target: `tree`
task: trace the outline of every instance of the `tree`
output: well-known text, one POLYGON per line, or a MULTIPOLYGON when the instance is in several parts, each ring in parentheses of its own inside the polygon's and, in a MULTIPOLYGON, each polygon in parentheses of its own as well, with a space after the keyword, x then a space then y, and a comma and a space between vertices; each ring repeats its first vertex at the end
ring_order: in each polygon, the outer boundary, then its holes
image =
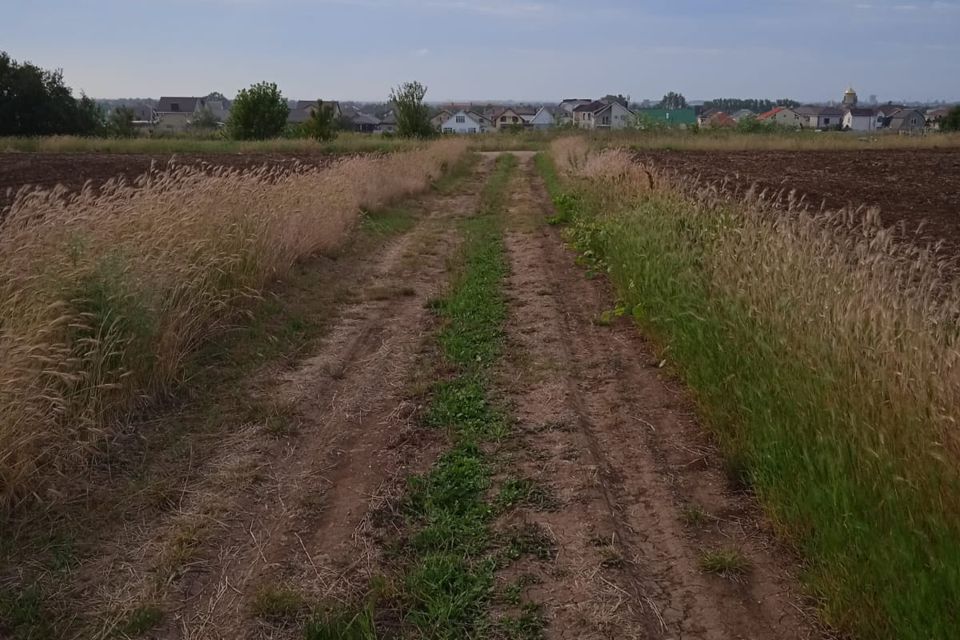
POLYGON ((103 114, 96 102, 84 95, 78 100, 73 97, 71 89, 64 84, 61 71, 47 71, 29 63, 19 63, 4 52, 0 52, 0 136, 77 135, 93 135, 101 132, 103 124, 103 114))
POLYGON ((133 123, 135 118, 135 114, 133 110, 125 106, 120 106, 113 110, 107 119, 106 128, 106 133, 111 136, 121 138, 136 137, 136 130, 133 123))
POLYGON ((190 128, 201 131, 208 131, 216 129, 219 125, 219 121, 214 113, 208 106, 204 106, 194 114, 190 121, 190 128))
POLYGON ((402 84, 390 92, 390 99, 397 121, 397 135, 404 137, 420 137, 424 138, 433 136, 436 132, 431 125, 429 109, 423 101, 428 88, 415 81, 402 84))
POLYGON ((959 105, 952 108, 943 118, 940 124, 941 131, 960 131, 960 105, 959 105))
POLYGON ((307 136, 318 141, 328 141, 334 139, 337 135, 337 131, 338 125, 333 105, 326 103, 322 100, 319 100, 316 107, 311 110, 310 117, 304 125, 304 130, 307 136))
POLYGON ((240 90, 233 104, 227 130, 232 138, 241 140, 254 139, 262 140, 280 136, 285 129, 289 113, 289 106, 275 83, 262 82, 253 85, 248 89, 240 90))
POLYGON ((616 102, 627 108, 629 108, 630 97, 619 94, 615 95, 611 94, 608 94, 602 98, 601 97, 601 101, 609 103, 616 102))
POLYGON ((659 105, 660 109, 676 110, 677 109, 685 109, 688 105, 686 99, 682 94, 671 91, 665 95, 659 105))

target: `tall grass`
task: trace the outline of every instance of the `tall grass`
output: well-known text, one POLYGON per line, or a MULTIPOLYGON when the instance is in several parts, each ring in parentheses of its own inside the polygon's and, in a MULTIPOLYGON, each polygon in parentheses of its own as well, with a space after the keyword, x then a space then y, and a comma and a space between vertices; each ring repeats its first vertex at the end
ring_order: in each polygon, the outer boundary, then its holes
POLYGON ((424 141, 391 137, 350 133, 342 133, 333 141, 321 142, 308 139, 288 139, 282 138, 260 141, 246 141, 193 137, 127 138, 120 139, 67 136, 29 137, 0 137, 0 152, 83 153, 126 153, 149 154, 194 153, 202 154, 235 153, 306 153, 349 154, 353 153, 407 151, 425 146, 424 141))
POLYGON ((69 195, 62 189, 20 193, 0 226, 0 505, 41 489, 47 481, 85 461, 91 448, 110 433, 113 419, 178 385, 187 359, 211 336, 242 320, 245 308, 273 280, 284 275, 298 259, 338 245, 358 221, 361 212, 423 189, 466 151, 462 141, 443 141, 409 153, 372 157, 351 157, 325 169, 308 168, 204 171, 183 167, 145 173, 132 184, 114 180, 99 190, 69 195))
POLYGON ((576 186, 577 217, 569 233, 577 246, 606 270, 639 324, 659 339, 668 360, 675 362, 691 386, 734 469, 743 469, 783 536, 806 558, 805 582, 820 601, 825 618, 841 630, 879 638, 949 638, 960 628, 960 393, 960 286, 952 275, 956 266, 924 247, 895 240, 871 211, 811 212, 786 197, 774 204, 754 193, 735 201, 715 186, 673 181, 652 169, 634 164, 625 152, 590 153, 586 142, 566 141, 554 148, 554 156, 576 186))

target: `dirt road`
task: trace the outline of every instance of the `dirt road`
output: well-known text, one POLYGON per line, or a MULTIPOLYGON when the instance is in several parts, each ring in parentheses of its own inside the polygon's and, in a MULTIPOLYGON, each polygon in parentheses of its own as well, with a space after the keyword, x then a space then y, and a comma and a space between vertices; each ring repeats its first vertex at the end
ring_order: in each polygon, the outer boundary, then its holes
MULTIPOLYGON (((146 471, 139 465, 111 470, 90 505, 128 501, 118 517, 92 507, 83 513, 100 524, 83 530, 68 568, 57 575, 55 637, 238 638, 303 638, 303 621, 314 603, 350 604, 393 567, 390 546, 400 524, 390 519, 390 506, 401 501, 409 475, 427 470, 448 444, 442 434, 421 425, 422 399, 434 380, 436 318, 429 307, 455 277, 463 220, 476 213, 481 190, 495 160, 487 154, 455 190, 428 194, 407 204, 412 226, 364 255, 339 257, 328 274, 290 295, 322 298, 327 320, 322 340, 290 366, 263 366, 236 383, 258 408, 251 417, 183 447, 178 466, 146 471), (149 479, 159 474, 171 490, 158 497, 149 479)), ((499 445, 500 475, 521 475, 544 498, 503 515, 496 527, 530 526, 543 533, 553 552, 523 558, 499 571, 496 588, 520 584, 523 598, 542 613, 546 638, 819 638, 798 595, 792 559, 777 548, 751 497, 732 488, 684 390, 664 373, 661 360, 626 319, 608 321, 613 296, 601 279, 589 278, 554 228, 545 225, 552 208, 530 154, 517 154, 520 161, 503 222, 510 275, 504 285, 508 303, 504 357, 496 368, 495 393, 514 422, 513 434, 499 445)), ((399 627, 389 613, 377 617, 381 638, 399 627)), ((44 546, 30 562, 43 564, 44 546)))

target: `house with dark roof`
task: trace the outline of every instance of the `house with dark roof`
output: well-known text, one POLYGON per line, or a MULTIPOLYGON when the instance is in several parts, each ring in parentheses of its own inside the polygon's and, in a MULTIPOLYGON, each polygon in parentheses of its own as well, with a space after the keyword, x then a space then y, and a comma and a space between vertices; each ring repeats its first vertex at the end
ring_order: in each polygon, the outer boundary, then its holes
POLYGON ((591 99, 563 99, 558 106, 557 118, 560 125, 574 123, 574 110, 578 107, 589 104, 594 101, 591 99))
POLYGON ((575 125, 580 128, 589 129, 623 129, 632 125, 635 120, 635 115, 619 101, 609 101, 598 100, 590 103, 576 107, 573 111, 575 125))
POLYGON ((221 100, 209 100, 204 97, 178 97, 162 96, 153 110, 153 118, 155 130, 168 133, 182 132, 188 129, 193 119, 203 111, 209 111, 218 122, 223 123, 228 119, 229 111, 226 103, 221 100))
POLYGON ((397 121, 393 110, 389 110, 380 120, 380 123, 377 129, 377 133, 389 133, 391 134, 396 133, 397 127, 397 121))
MULTIPOLYGON (((320 100, 308 101, 301 100, 289 104, 290 108, 288 115, 287 123, 291 125, 301 125, 309 120, 321 101, 320 100)), ((343 116, 339 101, 322 101, 325 106, 332 106, 334 113, 334 119, 338 120, 343 116)))

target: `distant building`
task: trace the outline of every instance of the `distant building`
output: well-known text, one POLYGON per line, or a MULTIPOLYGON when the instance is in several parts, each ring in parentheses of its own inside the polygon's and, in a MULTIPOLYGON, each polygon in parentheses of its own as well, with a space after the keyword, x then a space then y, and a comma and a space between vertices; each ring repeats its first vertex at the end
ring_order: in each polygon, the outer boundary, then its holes
POLYGON ((393 110, 390 110, 381 118, 379 127, 378 128, 378 132, 383 133, 389 133, 391 134, 396 133, 397 127, 397 121, 393 110))
POLYGON ((559 124, 570 124, 574 122, 574 113, 575 109, 581 106, 589 104, 594 101, 591 99, 565 99, 558 105, 557 118, 559 124))
POLYGON ((922 112, 916 109, 904 108, 896 111, 891 114, 886 116, 885 121, 886 128, 892 131, 900 133, 915 133, 922 132, 926 126, 926 117, 922 112))
MULTIPOLYGON (((312 114, 316 109, 320 101, 315 99, 314 101, 297 101, 291 105, 287 120, 288 124, 297 125, 305 123, 311 118, 312 114)), ((336 121, 342 117, 342 111, 339 102, 335 101, 322 101, 325 107, 329 106, 333 108, 334 118, 336 121)))
POLYGON ((835 107, 809 106, 802 106, 795 109, 796 113, 800 116, 801 127, 807 129, 821 130, 838 129, 842 127, 844 111, 835 107))
POLYGON ((577 127, 587 129, 622 129, 632 126, 636 116, 619 101, 613 101, 607 102, 600 100, 576 107, 573 111, 574 117, 574 123, 577 127))
POLYGON ((356 111, 347 115, 346 118, 352 126, 352 130, 358 133, 375 133, 380 125, 380 120, 374 116, 363 112, 356 111))
POLYGON ((797 111, 788 107, 779 106, 757 116, 758 122, 774 124, 778 126, 794 128, 801 128, 801 116, 797 111))
POLYGON ((848 130, 862 132, 867 132, 874 131, 882 127, 883 122, 882 119, 877 117, 877 110, 873 108, 852 107, 847 109, 843 118, 843 129, 848 130))
POLYGON ((638 123, 641 127, 646 123, 657 125, 664 125, 674 127, 688 127, 697 124, 697 116, 694 108, 676 109, 643 108, 633 110, 638 123))
POLYGON ((437 130, 441 130, 444 122, 451 117, 452 113, 445 109, 443 109, 431 118, 431 125, 437 130))
POLYGON ((541 107, 534 116, 530 119, 528 123, 530 127, 537 130, 548 129, 555 127, 557 122, 556 116, 551 110, 546 107, 541 107))
POLYGON ((441 126, 442 133, 463 134, 477 134, 484 133, 491 128, 488 120, 483 116, 474 112, 469 112, 464 110, 460 110, 450 116, 441 126))
POLYGON ((852 108, 857 106, 858 102, 858 97, 856 92, 852 87, 848 87, 848 89, 844 93, 842 100, 842 106, 848 108, 852 108))
POLYGON ((703 123, 703 126, 709 128, 731 128, 736 126, 737 122, 732 116, 722 111, 718 111, 706 118, 703 123))
POLYGON ((742 109, 737 111, 732 114, 730 114, 733 119, 738 122, 746 118, 751 118, 757 116, 754 112, 748 109, 742 109))
POLYGON ((176 97, 162 96, 154 110, 154 129, 159 132, 166 133, 181 133, 187 130, 194 115, 205 106, 205 99, 198 97, 176 97))
POLYGON ((537 113, 537 110, 525 107, 507 107, 494 113, 491 119, 495 128, 501 130, 513 127, 524 127, 528 126, 537 113))

